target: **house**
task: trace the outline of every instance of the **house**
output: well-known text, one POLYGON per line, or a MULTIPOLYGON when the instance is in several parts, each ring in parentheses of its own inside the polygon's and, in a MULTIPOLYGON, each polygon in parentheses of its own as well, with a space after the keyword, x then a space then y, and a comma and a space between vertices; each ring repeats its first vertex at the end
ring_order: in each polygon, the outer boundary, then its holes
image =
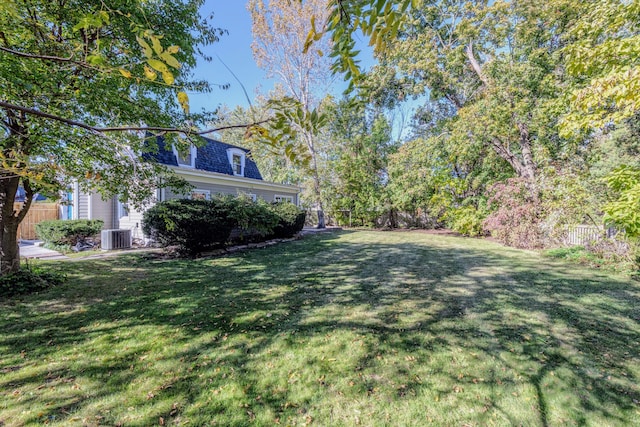
MULTIPOLYGON (((163 137, 157 137, 158 153, 143 155, 147 160, 162 163, 174 171, 174 173, 194 186, 189 194, 176 193, 167 188, 156 189, 155 202, 186 197, 207 199, 216 194, 247 195, 255 200, 259 198, 269 202, 287 201, 298 205, 300 188, 295 186, 264 181, 256 164, 249 156, 249 150, 211 139, 205 138, 206 144, 200 147, 192 146, 189 153, 178 153, 174 146, 166 146, 163 137)), ((77 184, 63 197, 61 219, 99 219, 104 221, 104 229, 130 229, 133 238, 142 238, 141 226, 143 211, 139 211, 115 198, 104 200, 98 193, 84 193, 77 184)))

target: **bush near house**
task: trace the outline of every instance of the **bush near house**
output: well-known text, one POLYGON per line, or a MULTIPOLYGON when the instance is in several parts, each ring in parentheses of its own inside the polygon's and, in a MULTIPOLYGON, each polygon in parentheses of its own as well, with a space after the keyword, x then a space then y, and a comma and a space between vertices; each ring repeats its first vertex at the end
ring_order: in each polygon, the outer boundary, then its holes
POLYGON ((269 205, 263 201, 254 202, 244 197, 216 196, 209 200, 192 200, 186 199, 165 201, 157 204, 145 212, 143 219, 143 232, 163 246, 177 246, 179 252, 191 256, 195 256, 208 249, 223 247, 232 242, 263 241, 272 237, 282 238, 291 237, 301 230, 304 225, 305 212, 292 204, 286 203, 269 205))
POLYGON ((231 203, 233 207, 231 214, 236 223, 235 229, 233 231, 230 238, 231 242, 235 242, 242 243, 263 241, 271 236, 275 227, 277 227, 281 219, 277 213, 271 209, 268 203, 260 199, 256 201, 244 196, 235 197, 231 196, 231 203))
POLYGON ((217 197, 208 200, 196 200, 184 199, 167 201, 156 204, 144 213, 142 228, 144 233, 163 246, 178 246, 180 252, 194 256, 207 249, 224 246, 237 222, 231 215, 234 205, 229 198, 217 197))
POLYGON ((35 225, 36 233, 40 239, 44 241, 46 245, 58 247, 68 247, 76 245, 79 242, 99 234, 104 224, 103 220, 50 220, 41 222, 35 225))
POLYGON ((269 206, 270 210, 280 219, 277 224, 273 229, 272 236, 276 238, 288 238, 293 236, 299 232, 304 226, 307 212, 290 203, 275 203, 269 206))

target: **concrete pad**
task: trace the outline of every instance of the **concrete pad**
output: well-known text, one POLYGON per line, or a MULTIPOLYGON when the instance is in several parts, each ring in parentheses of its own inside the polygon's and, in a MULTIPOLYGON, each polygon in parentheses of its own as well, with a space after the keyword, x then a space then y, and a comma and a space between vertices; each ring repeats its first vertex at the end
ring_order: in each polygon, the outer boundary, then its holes
POLYGON ((31 244, 24 244, 20 243, 20 255, 22 258, 37 259, 69 259, 66 256, 56 251, 44 248, 43 247, 31 244))

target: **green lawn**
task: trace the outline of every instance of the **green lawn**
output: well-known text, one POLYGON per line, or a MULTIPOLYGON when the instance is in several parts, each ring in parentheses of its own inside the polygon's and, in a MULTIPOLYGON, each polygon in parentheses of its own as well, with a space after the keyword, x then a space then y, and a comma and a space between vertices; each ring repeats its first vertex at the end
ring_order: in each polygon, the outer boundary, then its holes
POLYGON ((69 284, 41 294, 0 302, 0 426, 29 425, 63 425, 148 426, 152 425, 227 426, 263 425, 392 426, 579 425, 602 426, 640 425, 640 285, 633 280, 546 259, 533 252, 508 249, 487 241, 404 232, 343 232, 313 236, 267 248, 219 258, 188 261, 147 260, 138 255, 50 264, 68 273, 69 284))

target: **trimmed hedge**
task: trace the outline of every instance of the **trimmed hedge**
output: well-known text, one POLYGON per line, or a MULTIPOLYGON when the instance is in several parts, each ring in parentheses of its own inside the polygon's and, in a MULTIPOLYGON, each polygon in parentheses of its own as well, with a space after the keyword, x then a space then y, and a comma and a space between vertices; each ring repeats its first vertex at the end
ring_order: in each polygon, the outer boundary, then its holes
POLYGON ((35 225, 37 236, 46 243, 58 246, 73 246, 84 239, 95 236, 99 234, 104 224, 102 220, 51 220, 41 222, 35 225))
POLYGON ((194 256, 209 248, 222 247, 228 239, 232 229, 236 226, 236 221, 232 216, 234 205, 230 198, 216 197, 211 200, 195 200, 185 199, 164 201, 153 206, 144 213, 142 227, 143 233, 164 246, 178 246, 180 252, 194 256))
POLYGON ((290 203, 275 204, 271 205, 263 201, 254 202, 246 197, 216 196, 209 200, 195 200, 183 199, 160 202, 145 212, 142 227, 144 233, 163 246, 177 246, 179 252, 194 257, 207 249, 220 248, 233 241, 263 241, 272 237, 289 238, 301 230, 304 225, 305 212, 290 203))
POLYGON ((275 203, 270 206, 271 211, 278 216, 279 220, 277 224, 273 229, 272 233, 273 237, 280 238, 289 238, 301 231, 304 226, 306 218, 306 213, 305 211, 290 203, 275 203))
POLYGON ((270 205, 261 199, 254 201, 247 197, 242 196, 233 199, 234 208, 231 213, 236 222, 235 230, 232 233, 232 242, 256 242, 263 241, 271 235, 274 228, 278 225, 280 218, 275 212, 270 209, 270 205))

